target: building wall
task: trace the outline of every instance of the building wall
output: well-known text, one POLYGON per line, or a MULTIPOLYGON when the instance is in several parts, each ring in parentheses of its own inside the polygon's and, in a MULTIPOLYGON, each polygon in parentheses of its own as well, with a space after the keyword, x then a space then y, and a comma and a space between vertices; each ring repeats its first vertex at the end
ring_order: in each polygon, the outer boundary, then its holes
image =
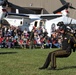
POLYGON ((59 0, 7 0, 12 3, 20 6, 23 7, 37 8, 44 8, 45 12, 44 10, 44 13, 51 13, 62 5, 59 0))
MULTIPOLYGON (((62 6, 62 2, 61 4, 60 0, 7 0, 10 2, 14 4, 18 5, 22 7, 35 8, 44 8, 43 13, 47 14, 48 13, 53 13, 53 11, 61 7, 62 6)), ((76 10, 70 9, 69 8, 70 14, 71 17, 76 19, 76 10)), ((65 0, 68 2, 72 3, 72 6, 76 7, 76 3, 75 2, 76 0, 65 0)))

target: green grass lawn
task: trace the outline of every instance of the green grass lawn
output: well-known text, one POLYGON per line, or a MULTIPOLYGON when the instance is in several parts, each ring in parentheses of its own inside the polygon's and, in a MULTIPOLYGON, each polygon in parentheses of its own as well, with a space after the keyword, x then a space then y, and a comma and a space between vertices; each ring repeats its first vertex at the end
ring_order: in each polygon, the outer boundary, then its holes
POLYGON ((61 60, 61 58, 57 58, 57 69, 55 70, 50 70, 48 69, 42 70, 37 69, 43 65, 48 54, 50 52, 56 49, 35 49, 31 50, 27 49, 0 49, 0 75, 76 75, 76 53, 72 53, 70 57, 66 58, 62 58, 61 60))

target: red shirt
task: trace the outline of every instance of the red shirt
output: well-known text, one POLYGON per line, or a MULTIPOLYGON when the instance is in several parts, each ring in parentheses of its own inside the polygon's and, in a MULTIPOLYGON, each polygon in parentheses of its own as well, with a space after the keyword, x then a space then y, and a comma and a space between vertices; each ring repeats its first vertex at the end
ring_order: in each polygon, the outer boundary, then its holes
POLYGON ((1 36, 0 41, 1 44, 3 40, 3 39, 1 36))

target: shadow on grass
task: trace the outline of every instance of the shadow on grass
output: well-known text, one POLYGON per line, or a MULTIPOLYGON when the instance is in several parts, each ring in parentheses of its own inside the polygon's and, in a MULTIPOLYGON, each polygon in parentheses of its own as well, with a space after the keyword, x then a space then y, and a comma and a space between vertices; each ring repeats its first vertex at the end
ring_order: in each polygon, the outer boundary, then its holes
MULTIPOLYGON (((68 66, 66 67, 61 68, 57 69, 54 70, 61 70, 72 69, 76 68, 76 66, 68 66)), ((48 70, 51 70, 49 67, 48 70)))
POLYGON ((18 52, 0 52, 0 55, 5 54, 14 54, 18 52))
POLYGON ((65 67, 57 69, 55 70, 59 70, 70 69, 76 68, 76 66, 69 66, 65 67))

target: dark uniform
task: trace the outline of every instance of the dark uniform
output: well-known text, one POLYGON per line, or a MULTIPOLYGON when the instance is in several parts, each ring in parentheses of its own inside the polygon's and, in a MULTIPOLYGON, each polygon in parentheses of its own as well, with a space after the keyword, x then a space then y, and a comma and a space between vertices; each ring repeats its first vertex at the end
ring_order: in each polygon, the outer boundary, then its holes
POLYGON ((51 69, 55 69, 57 67, 56 62, 56 58, 66 57, 70 56, 70 55, 72 52, 72 46, 71 42, 76 43, 76 41, 75 37, 71 34, 69 34, 63 30, 64 31, 62 35, 62 48, 60 49, 49 53, 45 62, 43 66, 44 67, 38 68, 40 69, 44 69, 48 67, 51 61, 51 69))
POLYGON ((33 28, 30 34, 30 49, 33 49, 34 47, 34 30, 33 28))

